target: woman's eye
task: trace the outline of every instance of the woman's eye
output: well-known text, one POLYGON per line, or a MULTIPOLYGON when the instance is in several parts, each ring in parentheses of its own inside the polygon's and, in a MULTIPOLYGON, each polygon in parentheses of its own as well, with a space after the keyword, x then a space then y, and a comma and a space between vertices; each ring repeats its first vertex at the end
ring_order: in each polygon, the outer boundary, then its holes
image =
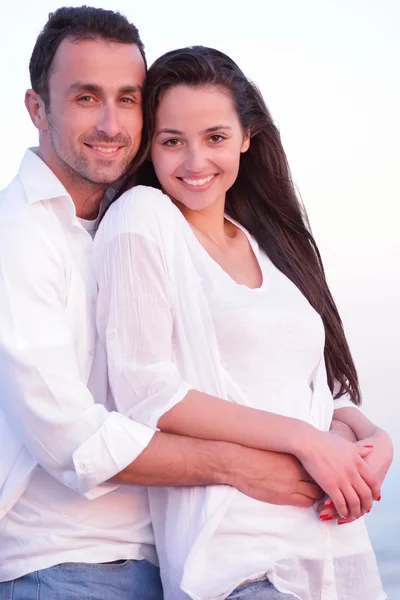
POLYGON ((181 144, 180 140, 173 138, 169 139, 168 139, 163 142, 163 145, 170 147, 176 147, 181 144))
POLYGON ((219 134, 214 134, 210 136, 209 140, 214 143, 216 143, 220 142, 225 139, 224 136, 223 136, 219 134))

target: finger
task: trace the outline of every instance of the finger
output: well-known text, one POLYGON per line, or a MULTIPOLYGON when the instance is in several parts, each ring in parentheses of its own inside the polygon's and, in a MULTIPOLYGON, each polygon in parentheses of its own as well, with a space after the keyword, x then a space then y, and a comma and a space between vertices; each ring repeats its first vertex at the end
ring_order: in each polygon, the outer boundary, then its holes
POLYGON ((300 486, 298 486, 298 493, 307 496, 315 501, 323 499, 324 493, 319 486, 313 483, 302 482, 300 486))
POLYGON ((322 520, 330 520, 339 519, 340 517, 334 507, 330 507, 330 508, 323 507, 320 512, 318 517, 322 520))
POLYGON ((338 514, 342 519, 348 516, 348 510, 346 500, 344 495, 340 488, 336 488, 330 495, 331 499, 336 510, 338 514))
MULTIPOLYGON (((344 515, 342 515, 339 510, 338 512, 342 518, 348 517, 350 515, 354 518, 359 518, 362 514, 360 498, 355 488, 350 483, 344 485, 342 489, 343 494, 345 498, 348 509, 347 513, 344 515)), ((356 483, 359 484, 359 482, 356 483)))
POLYGON ((373 499, 372 492, 370 488, 362 478, 363 477, 359 476, 357 481, 353 484, 353 488, 358 496, 360 501, 361 513, 364 514, 369 511, 372 507, 373 499))
POLYGON ((338 525, 342 525, 351 523, 355 521, 356 519, 350 516, 347 518, 341 519, 338 519, 338 525))
POLYGON ((358 446, 356 445, 355 447, 359 455, 363 458, 369 455, 374 448, 372 445, 368 445, 358 446))
POLYGON ((311 483, 315 483, 314 479, 311 476, 306 470, 302 468, 301 481, 304 482, 311 483))
POLYGON ((374 500, 379 500, 381 495, 380 485, 378 477, 372 471, 364 461, 359 466, 359 474, 370 489, 374 500))
POLYGON ((300 507, 304 508, 308 508, 312 507, 315 503, 315 499, 311 498, 308 496, 299 493, 295 493, 291 495, 290 499, 290 503, 291 505, 300 507))

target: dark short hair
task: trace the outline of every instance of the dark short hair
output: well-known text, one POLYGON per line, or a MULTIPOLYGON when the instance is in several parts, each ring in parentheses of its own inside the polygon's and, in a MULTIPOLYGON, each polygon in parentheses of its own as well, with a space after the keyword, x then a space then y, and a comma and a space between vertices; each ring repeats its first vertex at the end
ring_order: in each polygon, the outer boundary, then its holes
POLYGON ((87 6, 79 7, 62 7, 51 13, 47 22, 37 39, 31 57, 29 67, 32 89, 41 96, 47 108, 49 104, 49 81, 53 60, 57 50, 62 41, 67 38, 77 41, 101 39, 122 44, 137 44, 146 65, 144 46, 140 38, 138 29, 131 23, 121 13, 87 6))

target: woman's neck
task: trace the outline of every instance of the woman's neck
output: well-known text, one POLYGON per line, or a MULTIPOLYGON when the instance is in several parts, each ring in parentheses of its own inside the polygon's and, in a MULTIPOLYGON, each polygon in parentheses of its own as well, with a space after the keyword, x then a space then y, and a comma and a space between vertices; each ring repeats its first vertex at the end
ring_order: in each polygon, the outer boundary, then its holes
POLYGON ((228 249, 232 240, 236 235, 237 227, 225 218, 224 209, 224 204, 215 204, 203 210, 191 210, 179 203, 176 204, 195 232, 209 239, 223 251, 228 249))

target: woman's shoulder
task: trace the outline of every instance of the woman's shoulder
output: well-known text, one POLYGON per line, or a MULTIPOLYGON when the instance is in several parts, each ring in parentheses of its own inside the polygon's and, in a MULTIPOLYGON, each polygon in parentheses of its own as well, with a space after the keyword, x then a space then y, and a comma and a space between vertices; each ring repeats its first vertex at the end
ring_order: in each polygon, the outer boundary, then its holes
POLYGON ((107 237, 129 232, 143 234, 162 228, 168 223, 168 227, 172 227, 175 222, 177 226, 182 218, 181 213, 172 202, 169 197, 160 190, 151 187, 139 185, 132 188, 120 196, 107 210, 102 220, 99 231, 107 232, 107 237))
POLYGON ((111 205, 109 210, 115 211, 119 213, 132 212, 157 216, 164 215, 169 212, 173 212, 174 206, 169 197, 160 190, 155 188, 141 185, 131 188, 123 194, 111 205))

